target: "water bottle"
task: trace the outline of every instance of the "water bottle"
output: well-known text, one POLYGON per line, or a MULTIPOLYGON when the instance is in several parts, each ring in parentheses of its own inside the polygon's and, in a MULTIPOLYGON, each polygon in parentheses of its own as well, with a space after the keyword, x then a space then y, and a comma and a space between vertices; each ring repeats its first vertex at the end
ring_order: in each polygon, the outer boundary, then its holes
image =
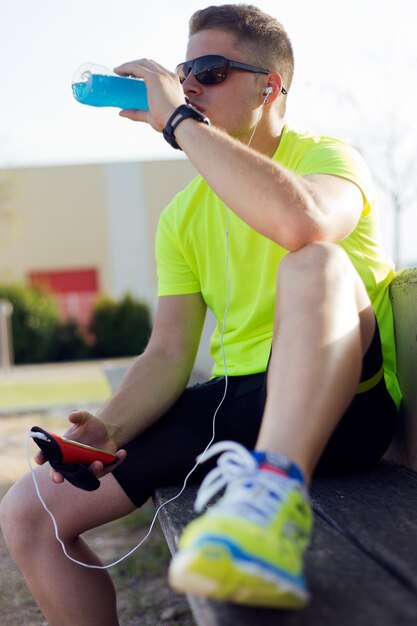
POLYGON ((72 89, 75 99, 81 103, 93 106, 102 107, 114 107, 122 109, 135 109, 148 110, 148 104, 146 86, 145 82, 141 79, 129 77, 123 77, 116 74, 107 68, 93 63, 84 63, 75 72, 72 83, 72 89))

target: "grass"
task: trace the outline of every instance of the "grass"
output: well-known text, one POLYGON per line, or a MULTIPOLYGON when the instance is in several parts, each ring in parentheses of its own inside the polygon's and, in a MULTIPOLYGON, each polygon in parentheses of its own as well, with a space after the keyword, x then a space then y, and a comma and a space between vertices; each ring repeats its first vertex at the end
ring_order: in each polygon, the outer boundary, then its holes
MULTIPOLYGON (((159 625, 163 623, 169 626, 193 626, 194 622, 185 597, 177 594, 167 587, 167 572, 170 559, 170 553, 158 521, 148 538, 137 551, 109 572, 114 584, 120 601, 121 623, 128 624, 159 625)), ((112 547, 111 554, 106 555, 105 562, 121 556, 138 543, 147 532, 154 515, 154 507, 150 499, 141 509, 135 511, 125 518, 106 524, 105 531, 107 539, 105 544, 101 541, 97 549, 101 557, 105 546, 112 547)), ((86 532, 86 537, 91 545, 97 535, 97 530, 86 532)))
POLYGON ((103 374, 99 371, 92 371, 69 374, 64 378, 46 374, 40 378, 34 376, 32 380, 27 377, 21 379, 12 375, 0 377, 0 411, 35 407, 43 407, 72 404, 80 404, 84 402, 95 402, 100 403, 106 400, 110 395, 110 388, 103 374))

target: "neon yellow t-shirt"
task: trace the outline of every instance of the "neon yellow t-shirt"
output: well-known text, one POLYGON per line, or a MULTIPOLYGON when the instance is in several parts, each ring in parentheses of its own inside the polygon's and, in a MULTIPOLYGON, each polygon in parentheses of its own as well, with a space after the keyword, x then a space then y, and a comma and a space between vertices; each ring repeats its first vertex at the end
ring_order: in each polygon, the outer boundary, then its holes
MULTIPOLYGON (((210 343, 210 353, 214 360, 212 376, 222 376, 224 371, 220 339, 228 292, 226 268, 226 210, 224 204, 209 187, 202 177, 198 176, 181 192, 172 201, 162 213, 159 224, 156 245, 159 296, 200 293, 218 321, 210 343)), ((396 374, 396 361, 392 311, 387 288, 394 276, 393 264, 384 254, 378 235, 375 206, 375 192, 369 172, 362 158, 354 149, 338 139, 297 133, 285 126, 278 148, 272 159, 300 176, 319 173, 336 175, 351 180, 361 189, 364 199, 364 209, 358 225, 350 235, 339 243, 346 251, 365 284, 378 320, 384 356, 384 370, 388 389, 398 406, 401 396, 396 374)), ((225 332, 223 338, 228 374, 233 376, 257 373, 266 370, 272 339, 276 276, 279 263, 288 251, 254 230, 228 209, 230 295, 225 332)))

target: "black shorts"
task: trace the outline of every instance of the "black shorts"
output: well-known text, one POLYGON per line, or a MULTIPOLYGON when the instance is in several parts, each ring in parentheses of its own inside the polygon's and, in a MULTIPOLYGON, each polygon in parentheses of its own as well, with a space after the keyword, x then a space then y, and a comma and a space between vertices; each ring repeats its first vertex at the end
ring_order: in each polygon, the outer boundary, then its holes
MULTIPOLYGON (((224 394, 226 380, 222 376, 188 388, 165 416, 126 446, 127 458, 113 473, 125 492, 137 507, 147 501, 157 487, 182 484, 185 477, 194 465, 196 457, 204 450, 212 436, 214 414, 224 394)), ((369 469, 380 459, 389 446, 396 428, 397 408, 387 390, 383 377, 369 390, 356 394, 329 441, 316 469, 316 476, 326 476, 352 473, 369 469)), ((229 440, 237 441, 249 449, 254 449, 261 423, 266 397, 266 372, 252 375, 228 378, 226 398, 216 416, 214 441, 229 440)), ((382 366, 382 354, 378 326, 363 361, 361 383, 365 383, 377 375, 382 366)), ((197 467, 188 482, 199 482, 216 462, 211 460, 197 467)))

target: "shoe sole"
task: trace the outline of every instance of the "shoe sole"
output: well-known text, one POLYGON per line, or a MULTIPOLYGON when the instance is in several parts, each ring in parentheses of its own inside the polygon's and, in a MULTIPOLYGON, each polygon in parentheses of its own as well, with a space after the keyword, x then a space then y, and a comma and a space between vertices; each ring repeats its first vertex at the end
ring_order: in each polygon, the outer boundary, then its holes
POLYGON ((175 556, 171 563, 168 574, 169 584, 178 592, 239 604, 279 608, 290 608, 295 609, 304 607, 309 602, 309 593, 303 588, 304 580, 300 577, 298 586, 277 571, 262 567, 262 563, 237 559, 225 545, 211 542, 207 542, 196 549, 183 550, 175 556))

